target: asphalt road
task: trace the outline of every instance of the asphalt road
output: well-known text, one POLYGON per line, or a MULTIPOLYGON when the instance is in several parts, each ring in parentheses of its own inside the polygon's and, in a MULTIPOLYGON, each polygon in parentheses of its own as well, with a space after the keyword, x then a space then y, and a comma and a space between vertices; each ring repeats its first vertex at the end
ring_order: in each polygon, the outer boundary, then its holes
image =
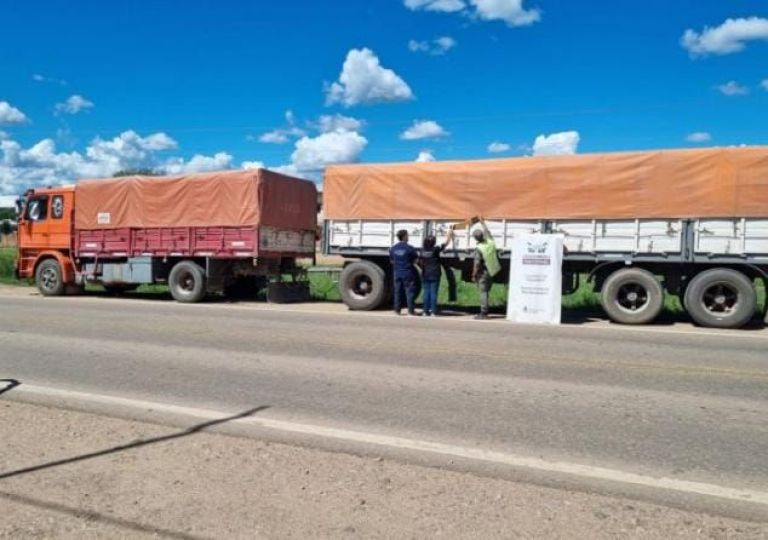
MULTIPOLYGON (((42 386, 232 412, 263 406, 268 419, 477 449, 697 483, 768 492, 768 336, 765 331, 713 332, 661 328, 638 331, 615 328, 571 326, 547 328, 447 319, 425 319, 293 309, 265 309, 257 305, 181 305, 164 301, 94 298, 48 299, 0 292, 0 377, 42 386)), ((445 465, 445 461, 419 454, 414 461, 445 465)), ((307 444, 321 444, 322 436, 307 438, 307 444)), ((678 494, 682 505, 698 499, 678 494)), ((580 481, 572 477, 562 480, 572 486, 580 481)), ((484 474, 502 474, 496 467, 484 474)))

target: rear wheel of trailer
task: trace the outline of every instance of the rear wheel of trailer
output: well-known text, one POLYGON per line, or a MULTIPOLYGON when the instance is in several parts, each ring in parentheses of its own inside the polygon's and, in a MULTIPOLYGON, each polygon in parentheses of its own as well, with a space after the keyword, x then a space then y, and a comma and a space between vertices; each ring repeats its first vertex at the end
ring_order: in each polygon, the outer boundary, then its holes
POLYGON ((688 313, 695 322, 701 326, 717 328, 740 328, 749 322, 755 314, 757 303, 757 294, 752 280, 741 272, 727 268, 715 268, 700 273, 691 280, 686 289, 683 303, 688 313))
POLYGON ((340 277, 339 286, 341 296, 344 303, 352 310, 368 311, 376 309, 384 305, 388 297, 389 289, 387 275, 384 269, 375 263, 368 261, 356 261, 344 267, 340 277))
POLYGON ((613 272, 606 280, 602 287, 601 301, 603 308, 612 321, 622 324, 646 324, 652 322, 660 313, 664 304, 664 291, 656 277, 649 271, 639 268, 625 268, 613 272))
POLYGON ((178 263, 172 268, 168 280, 168 284, 171 294, 176 301, 184 303, 193 303, 198 302, 204 299, 206 295, 206 279, 205 270, 199 265, 193 261, 186 260, 178 263))

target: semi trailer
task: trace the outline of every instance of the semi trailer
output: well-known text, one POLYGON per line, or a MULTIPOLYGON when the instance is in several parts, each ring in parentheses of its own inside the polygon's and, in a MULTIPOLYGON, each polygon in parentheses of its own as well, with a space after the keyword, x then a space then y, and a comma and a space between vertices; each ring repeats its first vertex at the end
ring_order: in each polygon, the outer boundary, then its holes
MULTIPOLYGON (((473 216, 484 216, 499 249, 503 269, 496 281, 508 283, 511 247, 517 234, 558 233, 565 236, 563 293, 573 292, 585 278, 599 295, 607 316, 618 324, 650 324, 662 311, 666 294, 678 295, 691 318, 703 327, 740 328, 756 315, 759 308, 756 283, 768 284, 768 147, 748 148, 682 150, 422 163, 342 165, 327 168, 324 183, 323 252, 347 259, 340 277, 340 295, 351 310, 373 310, 390 302, 391 269, 388 252, 398 230, 407 229, 412 244, 419 246, 426 234, 443 237, 454 224, 473 216)), ((465 282, 471 279, 473 245, 471 228, 465 228, 442 255, 444 265, 459 270, 465 282)))
MULTIPOLYGON (((109 291, 118 292, 132 290, 142 284, 167 283, 174 299, 181 302, 198 302, 208 294, 255 290, 288 275, 299 276, 298 258, 311 258, 315 255, 316 238, 317 192, 314 183, 260 169, 252 170, 169 177, 136 176, 81 181, 74 185, 29 190, 20 201, 16 274, 18 278, 34 279, 39 290, 44 296, 55 296, 80 289, 89 283, 101 284, 109 291)), ((279 284, 274 287, 274 296, 281 296, 279 284)))

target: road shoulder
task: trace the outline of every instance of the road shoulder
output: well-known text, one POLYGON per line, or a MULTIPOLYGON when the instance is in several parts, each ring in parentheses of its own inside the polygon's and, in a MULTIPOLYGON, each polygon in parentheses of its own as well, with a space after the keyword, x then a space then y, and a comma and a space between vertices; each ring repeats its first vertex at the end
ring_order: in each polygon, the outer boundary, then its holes
POLYGON ((342 537, 417 537, 442 535, 453 538, 502 537, 605 538, 626 537, 661 538, 765 538, 767 526, 678 510, 632 500, 560 490, 393 462, 214 434, 0 400, 0 497, 4 511, 0 526, 0 537, 83 537, 164 535, 179 538, 224 536, 233 537, 342 537))

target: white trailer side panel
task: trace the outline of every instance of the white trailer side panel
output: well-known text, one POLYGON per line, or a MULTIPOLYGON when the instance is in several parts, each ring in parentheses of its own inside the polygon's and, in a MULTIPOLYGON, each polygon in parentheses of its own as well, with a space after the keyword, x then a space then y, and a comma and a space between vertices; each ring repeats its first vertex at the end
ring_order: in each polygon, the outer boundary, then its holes
MULTIPOLYGON (((331 220, 329 224, 329 244, 331 248, 365 249, 388 248, 397 242, 396 236, 397 230, 406 229, 409 234, 409 242, 415 246, 421 246, 426 232, 427 222, 415 220, 408 221, 366 220, 331 220)), ((488 220, 487 225, 499 248, 503 250, 509 250, 515 237, 521 234, 537 233, 542 231, 542 223, 535 221, 520 221, 488 220)), ((474 250, 473 231, 481 228, 478 224, 470 228, 457 230, 453 249, 462 250, 474 250)), ((438 242, 442 242, 451 226, 455 225, 459 220, 431 222, 432 234, 436 235, 438 242)))
POLYGON ((565 245, 569 253, 599 254, 603 253, 656 254, 681 254, 683 242, 683 223, 679 220, 570 220, 552 222, 552 231, 565 235, 565 245))
MULTIPOLYGON (((542 233, 543 229, 543 222, 535 221, 487 220, 486 224, 496 243, 498 249, 505 251, 510 251, 516 237, 521 235, 542 233)), ((463 250, 472 250, 476 247, 472 235, 475 230, 483 230, 478 223, 470 228, 462 229, 455 231, 454 249, 463 250)), ((444 238, 450 228, 457 221, 433 221, 433 230, 440 242, 444 238)))
POLYGON ((697 220, 695 224, 695 253, 701 255, 734 255, 738 256, 761 255, 768 256, 768 219, 736 218, 738 219, 715 219, 697 220))

